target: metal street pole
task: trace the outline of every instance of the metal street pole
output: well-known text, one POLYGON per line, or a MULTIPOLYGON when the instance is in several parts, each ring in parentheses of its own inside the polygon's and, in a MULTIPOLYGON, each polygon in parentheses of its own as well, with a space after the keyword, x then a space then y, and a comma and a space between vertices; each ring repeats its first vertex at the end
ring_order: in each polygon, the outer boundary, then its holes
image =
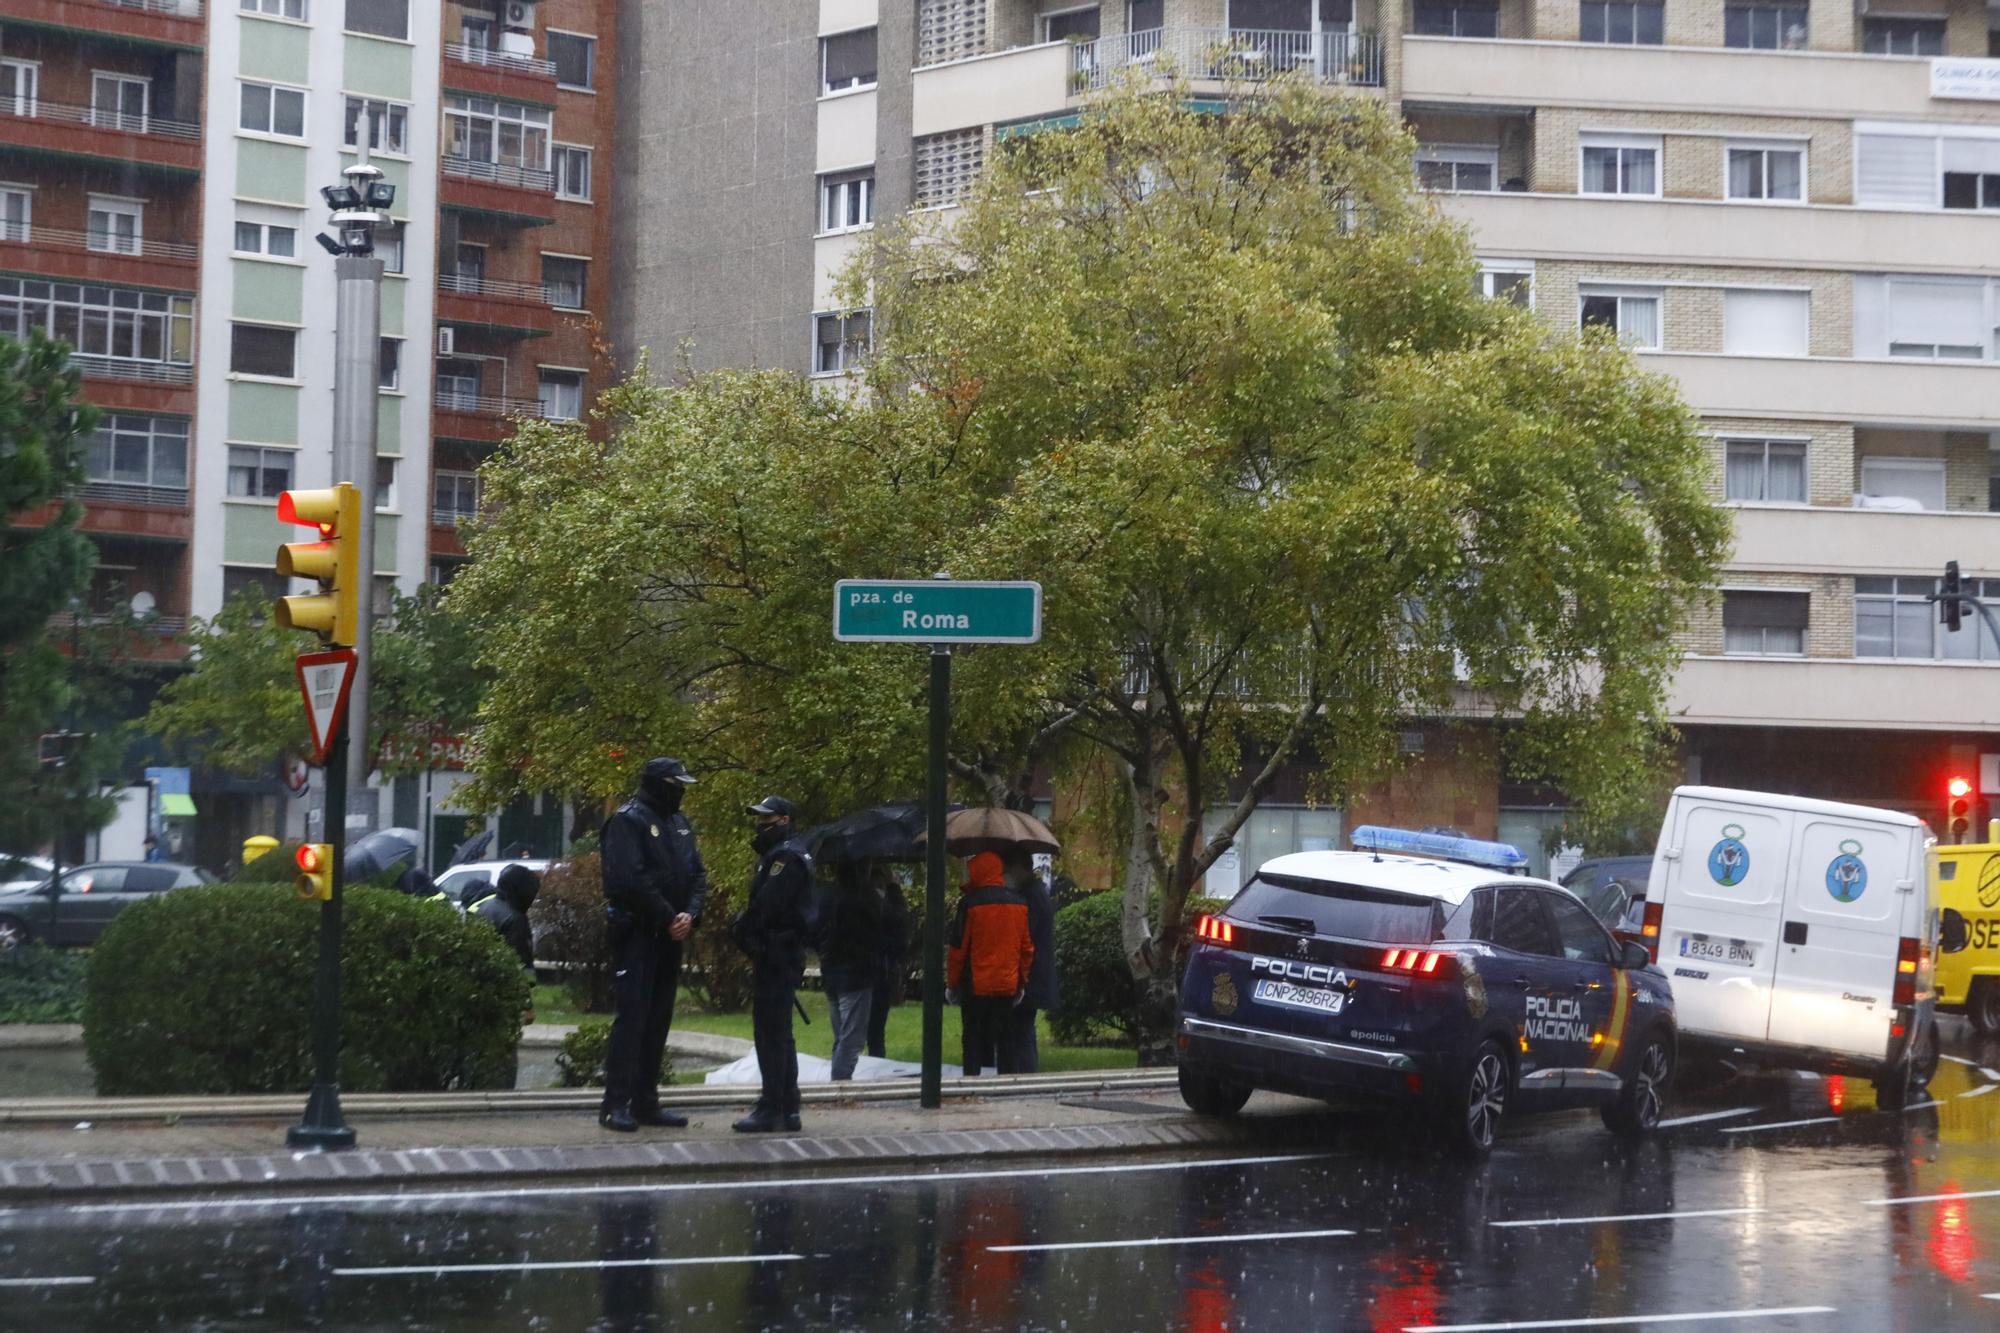
POLYGON ((380 811, 366 783, 374 761, 367 740, 369 731, 372 623, 374 599, 381 287, 384 263, 372 255, 343 254, 336 259, 335 362, 333 429, 334 480, 348 480, 360 493, 360 521, 357 537, 362 555, 362 583, 354 647, 357 660, 347 713, 350 729, 361 741, 349 747, 344 784, 349 797, 327 839, 339 850, 348 843, 348 820, 359 816, 358 835, 371 831, 380 811))
POLYGON ((929 765, 927 791, 926 906, 924 937, 924 981, 920 1104, 925 1109, 941 1107, 942 1030, 945 985, 944 962, 946 847, 946 768, 950 721, 950 679, 951 653, 948 645, 936 644, 931 647, 929 694, 929 765))
MULTIPOLYGON (((344 874, 342 845, 332 838, 331 896, 322 903, 318 934, 318 959, 313 1018, 314 1081, 301 1123, 287 1130, 286 1145, 296 1148, 343 1149, 355 1146, 355 1131, 344 1122, 338 1092, 340 945, 344 874)), ((347 795, 347 763, 351 713, 338 721, 326 755, 323 824, 331 825, 344 808, 347 795)))

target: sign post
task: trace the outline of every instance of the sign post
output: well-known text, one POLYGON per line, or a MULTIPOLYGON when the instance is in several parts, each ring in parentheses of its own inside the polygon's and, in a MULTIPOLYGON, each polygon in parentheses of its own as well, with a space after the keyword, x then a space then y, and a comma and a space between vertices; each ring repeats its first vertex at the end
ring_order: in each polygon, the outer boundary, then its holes
POLYGON ((348 783, 348 721, 346 705, 356 671, 356 652, 350 647, 298 655, 297 670, 314 746, 313 762, 325 765, 323 835, 331 845, 330 896, 321 904, 313 1026, 314 1081, 301 1122, 287 1131, 287 1145, 296 1148, 343 1149, 355 1146, 355 1131, 344 1122, 338 1095, 340 940, 344 877, 344 820, 348 783))
POLYGON ((950 673, 952 644, 1031 644, 1041 638, 1041 586, 1034 582, 953 581, 941 574, 931 581, 841 580, 835 585, 834 634, 839 642, 929 643, 929 757, 926 799, 927 826, 926 899, 923 949, 924 973, 920 1106, 934 1110, 941 1105, 942 1025, 945 986, 944 959, 947 764, 950 724, 950 673))

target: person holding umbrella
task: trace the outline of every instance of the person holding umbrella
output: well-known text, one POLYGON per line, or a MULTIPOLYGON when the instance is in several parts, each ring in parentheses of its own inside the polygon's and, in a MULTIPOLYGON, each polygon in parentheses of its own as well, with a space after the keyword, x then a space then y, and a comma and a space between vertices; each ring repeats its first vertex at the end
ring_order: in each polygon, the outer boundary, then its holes
POLYGON ((760 1095, 750 1114, 732 1125, 735 1132, 758 1133, 801 1129, 796 1048, 791 1020, 798 986, 803 977, 810 924, 812 877, 808 854, 792 840, 796 807, 784 797, 769 796, 745 809, 757 822, 751 845, 759 856, 744 909, 731 926, 732 938, 753 963, 753 1036, 761 1080, 760 1095))

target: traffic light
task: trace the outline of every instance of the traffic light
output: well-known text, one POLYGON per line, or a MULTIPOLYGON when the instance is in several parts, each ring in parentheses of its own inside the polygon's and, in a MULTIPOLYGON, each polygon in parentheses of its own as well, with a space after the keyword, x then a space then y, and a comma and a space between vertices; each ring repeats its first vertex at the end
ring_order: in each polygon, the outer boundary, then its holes
POLYGON ((360 512, 359 491, 344 481, 328 489, 286 491, 280 496, 277 514, 281 522, 318 527, 319 541, 283 544, 276 555, 276 572, 282 577, 316 580, 323 590, 316 594, 280 598, 275 616, 282 627, 314 631, 333 644, 355 644, 365 580, 359 546, 360 512))
POLYGON ((1957 633, 1962 625, 1963 607, 1959 599, 1964 590, 1958 562, 1950 561, 1946 564, 1939 594, 1940 621, 1949 632, 1957 633))
POLYGON ((302 844, 294 854, 300 873, 295 881, 295 889, 302 900, 330 900, 332 896, 332 875, 334 848, 325 844, 302 844))
POLYGON ((1969 780, 1961 776, 1953 776, 1948 783, 1947 820, 1947 842, 1951 844, 1968 843, 1971 825, 1971 794, 1972 786, 1969 780))

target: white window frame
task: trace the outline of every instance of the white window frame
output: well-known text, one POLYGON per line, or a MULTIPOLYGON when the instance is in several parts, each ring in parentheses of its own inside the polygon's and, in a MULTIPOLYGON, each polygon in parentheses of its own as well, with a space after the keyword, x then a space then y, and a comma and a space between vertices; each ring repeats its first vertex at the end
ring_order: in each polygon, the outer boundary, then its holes
POLYGON ((1796 51, 1810 49, 1810 22, 1809 5, 1803 0, 1792 0, 1788 3, 1775 3, 1770 0, 1747 0, 1741 4, 1726 4, 1724 18, 1724 49, 1763 51, 1796 51), (1792 11, 1806 17, 1800 41, 1795 45, 1785 42, 1786 29, 1779 28, 1776 34, 1778 41, 1773 46, 1760 46, 1753 41, 1747 45, 1736 46, 1727 42, 1728 13, 1733 10, 1747 13, 1764 12, 1776 14, 1792 11))
POLYGON ((817 378, 831 378, 849 374, 863 366, 872 350, 873 328, 873 311, 868 306, 849 310, 817 311, 812 318, 811 376, 817 378), (855 343, 847 335, 847 322, 857 316, 865 316, 869 321, 868 341, 856 352, 849 352, 855 343), (835 344, 823 344, 818 336, 822 322, 829 319, 840 321, 841 338, 835 344), (838 347, 838 364, 832 367, 822 366, 820 356, 820 348, 827 345, 838 347))
MULTIPOLYGON (((144 133, 149 129, 151 117, 151 78, 122 71, 93 69, 91 76, 91 99, 89 107, 90 123, 94 126, 101 126, 100 113, 97 107, 97 92, 100 82, 110 82, 138 85, 144 93, 143 108, 139 114, 137 132, 144 133)), ((131 128, 126 124, 126 113, 121 110, 111 113, 117 118, 110 127, 117 129, 131 128)))
POLYGON ((236 129, 238 134, 290 143, 304 142, 311 132, 309 90, 303 87, 264 80, 238 78, 238 123, 236 129), (280 91, 295 94, 299 98, 301 131, 298 135, 291 135, 269 127, 276 124, 277 95, 280 91), (244 126, 243 91, 251 87, 262 88, 269 94, 266 104, 266 128, 260 129, 244 126))
MULTIPOLYGON (((541 251, 539 256, 545 261, 551 259, 573 262, 583 265, 582 300, 574 304, 560 304, 555 301, 551 286, 545 275, 543 282, 545 295, 551 308, 566 311, 587 309, 589 277, 591 257, 560 252, 541 251)), ((546 274, 546 263, 544 263, 544 274, 546 274)))
POLYGON ((9 58, 0 60, 0 67, 17 71, 16 80, 25 91, 14 94, 12 114, 25 117, 35 117, 38 112, 40 62, 9 58))
POLYGON ((1578 285, 1578 329, 1583 329, 1584 302, 1590 298, 1616 298, 1619 303, 1615 330, 1621 343, 1635 351, 1659 351, 1664 342, 1664 289, 1657 287, 1587 283, 1578 285), (1654 304, 1656 341, 1649 345, 1631 340, 1625 325, 1625 302, 1649 299, 1654 304))
POLYGON ((0 182, 0 242, 26 243, 33 238, 34 199, 36 187, 30 184, 13 182, 0 182), (20 198, 22 215, 18 223, 9 223, 6 218, 5 201, 12 198, 20 198))
POLYGON ((1945 460, 1889 455, 1864 456, 1860 459, 1858 475, 1860 495, 1890 495, 1896 492, 1872 490, 1867 482, 1871 469, 1891 469, 1907 472, 1916 472, 1936 475, 1936 494, 1941 503, 1934 509, 1927 505, 1923 512, 1943 512, 1950 506, 1945 460))
POLYGON ((590 202, 592 198, 594 158, 592 146, 561 143, 551 141, 551 169, 555 177, 555 194, 557 199, 581 202, 590 202), (567 192, 568 173, 565 162, 572 155, 580 155, 584 162, 583 179, 584 191, 581 195, 567 192))
POLYGON ((403 337, 384 335, 379 338, 378 363, 378 392, 402 393, 402 373, 403 354, 406 349, 406 341, 403 337), (393 346, 395 364, 393 370, 388 370, 389 352, 393 346))
POLYGON ((873 164, 837 171, 821 172, 818 178, 820 236, 830 236, 870 230, 874 227, 875 171, 873 164), (839 215, 846 216, 848 196, 856 189, 860 190, 862 219, 858 224, 841 223, 836 225, 830 222, 836 201, 840 204, 839 215))
MULTIPOLYGON (((1981 615, 1969 612, 1958 635, 1970 635, 1971 654, 1947 652, 1949 641, 1957 637, 1940 625, 1935 605, 1926 595, 1936 591, 1936 579, 1905 575, 1856 575, 1854 586, 1854 657, 1874 661, 1992 661, 2000 657, 2000 645, 1994 645, 1981 615), (1863 655, 1860 646, 1863 605, 1890 607, 1889 638, 1890 655, 1863 655), (1905 656, 1897 651, 1898 608, 1917 613, 1929 631, 1927 652, 1905 656), (1895 591, 1862 591, 1860 583, 1872 579, 1890 579, 1895 591), (1903 591, 1900 586, 1903 581, 1917 582, 1922 590, 1903 591)), ((1992 609, 2000 610, 1994 595, 1999 580, 1966 579, 1967 591, 1992 609)))
POLYGON ((1443 193, 1499 193, 1501 181, 1497 146, 1480 145, 1436 144, 1419 146, 1415 156, 1419 178, 1420 188, 1435 188, 1421 186, 1421 169, 1424 164, 1449 164, 1454 167, 1450 188, 1437 191, 1443 193), (1461 165, 1482 166, 1488 168, 1490 185, 1484 190, 1460 187, 1456 168, 1461 165))
POLYGON ((867 24, 837 32, 819 34, 819 95, 823 97, 857 93, 874 89, 879 86, 881 55, 880 33, 879 24, 867 24), (831 40, 863 31, 874 31, 876 35, 877 55, 875 76, 866 83, 858 82, 843 84, 839 89, 828 86, 826 71, 828 44, 831 40))
POLYGON ((1658 46, 1665 42, 1665 0, 1579 0, 1579 40, 1592 45, 1658 46), (1581 4, 1590 2, 1603 3, 1608 7, 1622 7, 1633 9, 1633 38, 1629 41, 1613 40, 1609 35, 1609 18, 1607 13, 1606 29, 1608 34, 1602 39, 1581 38, 1581 4), (1643 42, 1638 39, 1637 11, 1643 8, 1661 8, 1662 43, 1643 42))
MULTIPOLYGON (((1763 645, 1755 649, 1729 647, 1728 640, 1729 629, 1725 624, 1723 628, 1724 638, 1723 655, 1735 657, 1766 657, 1799 658, 1807 655, 1808 637, 1810 633, 1811 590, 1775 587, 1724 585, 1718 589, 1725 599, 1729 593, 1746 593, 1763 594, 1800 598, 1806 603, 1807 623, 1798 629, 1799 647, 1795 650, 1789 648, 1775 649, 1763 645)), ((1772 631, 1768 626, 1759 628, 1762 643, 1768 644, 1768 636, 1772 631)))
MULTIPOLYGON (((91 194, 87 196, 86 221, 86 248, 94 252, 135 256, 143 254, 145 200, 126 197, 91 194), (129 244, 99 244, 99 230, 91 226, 94 215, 102 213, 108 218, 129 218, 133 224, 129 244)), ((116 232, 104 232, 105 236, 115 237, 116 232)))
POLYGON ((481 163, 491 166, 512 166, 527 170, 549 171, 551 161, 553 112, 548 108, 488 97, 449 93, 445 96, 440 128, 443 138, 444 156, 459 161, 481 163), (539 158, 534 163, 508 162, 502 149, 500 128, 503 123, 518 126, 524 147, 529 138, 537 139, 540 147, 539 158), (472 122, 484 122, 491 152, 487 157, 461 156, 450 153, 454 119, 465 124, 463 139, 466 147, 472 147, 472 122))
POLYGON ((254 17, 299 23, 306 23, 309 17, 308 0, 239 0, 239 12, 254 17), (293 8, 298 10, 297 14, 283 12, 293 8))
POLYGON ((1728 202, 1767 205, 1802 204, 1810 198, 1808 146, 1803 140, 1732 139, 1725 140, 1722 164, 1722 192, 1728 202), (1764 155, 1761 178, 1767 192, 1762 197, 1731 194, 1731 155, 1737 152, 1755 152, 1764 155), (1799 195, 1795 198, 1775 198, 1768 193, 1770 181, 1770 156, 1774 153, 1795 153, 1799 160, 1799 195))
POLYGON ((1495 278, 1526 276, 1528 300, 1526 308, 1530 310, 1535 309, 1535 266, 1532 260, 1512 261, 1496 259, 1481 259, 1478 279, 1480 295, 1488 299, 1500 300, 1506 298, 1495 282, 1495 278))
POLYGON ((342 117, 343 147, 350 149, 358 148, 361 123, 369 119, 370 107, 382 108, 379 137, 392 142, 370 147, 370 156, 382 156, 408 160, 410 105, 399 101, 346 92, 343 96, 342 117), (352 123, 353 134, 349 134, 348 109, 356 103, 360 103, 360 110, 352 123), (392 133, 392 127, 400 126, 400 132, 392 133))
POLYGON ((1723 503, 1750 507, 1800 508, 1810 506, 1812 443, 1809 437, 1728 435, 1719 438, 1723 448, 1723 503), (1731 496, 1728 492, 1729 454, 1732 449, 1755 447, 1760 449, 1760 489, 1768 495, 1770 488, 1770 451, 1773 446, 1801 450, 1804 493, 1799 500, 1761 498, 1753 499, 1731 496))
POLYGON ((265 468, 261 454, 274 454, 286 458, 289 481, 279 488, 281 492, 297 485, 298 475, 297 466, 300 449, 296 446, 231 440, 226 442, 225 457, 224 499, 228 502, 276 505, 277 495, 237 494, 231 490, 230 478, 237 465, 233 455, 236 450, 252 450, 261 453, 256 468, 260 484, 265 468))
POLYGON ((433 471, 431 523, 448 522, 455 524, 460 521, 477 517, 483 498, 483 483, 478 471, 439 468, 433 471), (449 509, 437 505, 437 489, 440 483, 446 484, 451 488, 453 504, 449 509), (463 492, 470 488, 472 504, 470 510, 462 507, 463 492))
POLYGON ((376 481, 375 508, 378 513, 393 513, 400 512, 397 502, 397 483, 401 470, 401 455, 378 454, 376 461, 376 481))
POLYGON ((597 68, 596 58, 599 39, 597 34, 548 27, 545 31, 545 42, 549 60, 554 63, 553 42, 547 39, 560 36, 582 40, 589 44, 588 56, 590 84, 573 84, 561 82, 559 74, 557 86, 567 91, 596 93, 595 79, 597 68))
POLYGON ((287 220, 281 221, 244 215, 246 210, 240 207, 232 228, 232 253, 237 257, 277 263, 298 264, 304 262, 299 250, 301 230, 299 215, 288 215, 287 220), (285 255, 274 253, 270 247, 270 234, 273 229, 291 231, 293 254, 285 255), (256 227, 259 249, 245 250, 238 245, 235 229, 242 227, 256 227))
POLYGON ((582 368, 552 365, 537 365, 537 402, 543 404, 543 419, 555 421, 580 421, 584 419, 588 406, 585 394, 588 372, 582 368), (552 416, 548 415, 545 401, 542 396, 542 390, 550 375, 574 377, 577 391, 577 414, 569 417, 552 416))
POLYGON ((1579 194, 1597 198, 1620 198, 1659 199, 1663 197, 1664 173, 1664 141, 1661 135, 1587 131, 1579 136, 1577 165, 1579 194), (1619 151, 1618 172, 1621 184, 1625 175, 1624 152, 1629 151, 1649 151, 1653 156, 1653 189, 1649 192, 1625 191, 1597 191, 1586 188, 1586 153, 1592 149, 1613 149, 1619 151))

